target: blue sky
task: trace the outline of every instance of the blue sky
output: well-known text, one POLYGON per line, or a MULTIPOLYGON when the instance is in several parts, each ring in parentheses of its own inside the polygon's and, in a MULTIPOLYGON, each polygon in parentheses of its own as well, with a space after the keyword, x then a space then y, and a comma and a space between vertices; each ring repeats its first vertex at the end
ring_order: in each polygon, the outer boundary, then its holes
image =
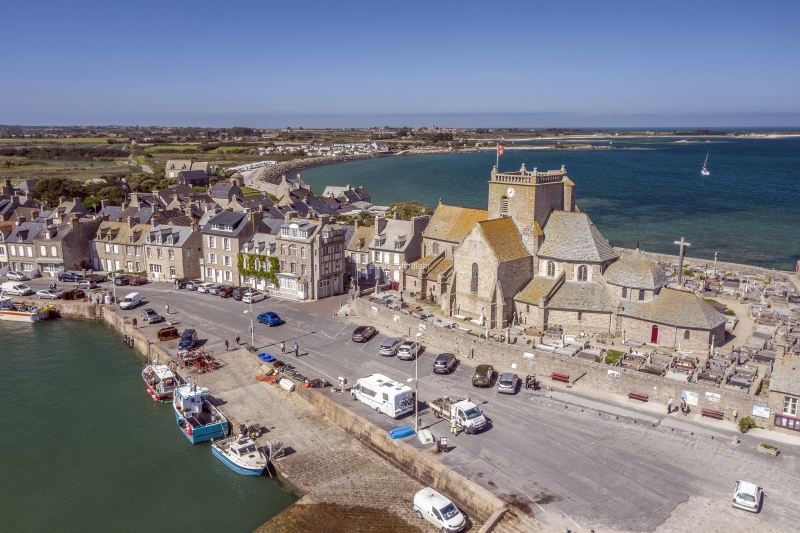
POLYGON ((565 126, 800 126, 800 2, 488 2, 264 2, 146 1, 135 2, 45 1, 4 5, 0 47, 0 123, 41 124, 123 124, 274 127, 305 126, 429 125, 546 127, 565 126))

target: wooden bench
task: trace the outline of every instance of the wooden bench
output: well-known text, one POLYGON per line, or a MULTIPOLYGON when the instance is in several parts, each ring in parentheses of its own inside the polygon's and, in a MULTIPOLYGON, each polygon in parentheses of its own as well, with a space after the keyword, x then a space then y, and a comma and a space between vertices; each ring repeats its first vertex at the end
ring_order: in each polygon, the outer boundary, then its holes
POLYGON ((633 399, 639 400, 643 402, 647 402, 649 399, 649 395, 642 393, 632 391, 627 394, 628 398, 633 399))
POLYGON ((721 420, 724 418, 724 412, 712 409, 705 408, 701 408, 701 415, 721 420))
POLYGON ((551 379, 553 380, 565 382, 569 382, 569 375, 567 374, 560 373, 556 372, 552 372, 551 375, 551 379))

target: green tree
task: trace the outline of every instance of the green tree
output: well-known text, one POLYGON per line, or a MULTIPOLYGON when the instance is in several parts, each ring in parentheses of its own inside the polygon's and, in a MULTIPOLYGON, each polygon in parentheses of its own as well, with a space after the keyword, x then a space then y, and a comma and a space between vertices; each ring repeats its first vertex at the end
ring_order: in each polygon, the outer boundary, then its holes
POLYGON ((87 193, 79 182, 74 181, 64 177, 49 177, 41 180, 35 185, 34 194, 40 198, 48 207, 54 207, 58 205, 60 197, 66 197, 70 199, 77 197, 82 199, 86 197, 87 193))
POLYGON ((433 211, 428 205, 420 205, 417 200, 414 200, 410 202, 391 203, 389 207, 391 213, 398 213, 403 220, 410 220, 417 216, 432 215, 433 211))

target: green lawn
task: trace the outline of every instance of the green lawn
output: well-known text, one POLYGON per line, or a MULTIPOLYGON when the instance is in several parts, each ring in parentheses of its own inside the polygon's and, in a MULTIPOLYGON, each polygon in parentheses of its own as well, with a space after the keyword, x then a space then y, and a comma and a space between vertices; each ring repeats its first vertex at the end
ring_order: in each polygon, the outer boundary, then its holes
POLYGON ((147 152, 152 153, 157 153, 161 152, 168 153, 171 151, 186 152, 197 152, 199 148, 195 145, 153 145, 155 146, 150 146, 144 149, 146 153, 147 152))
POLYGON ((260 196, 262 195, 262 191, 249 187, 245 186, 241 187, 241 188, 243 192, 244 196, 260 196))

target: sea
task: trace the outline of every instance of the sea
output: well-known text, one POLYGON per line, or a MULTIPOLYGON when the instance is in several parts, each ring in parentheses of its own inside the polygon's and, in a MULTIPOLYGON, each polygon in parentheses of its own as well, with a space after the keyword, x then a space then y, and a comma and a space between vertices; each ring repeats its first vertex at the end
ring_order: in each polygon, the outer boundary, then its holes
MULTIPOLYGON (((800 137, 785 136, 772 138, 722 137, 595 138, 565 141, 561 144, 588 144, 613 148, 609 150, 541 149, 542 145, 553 145, 555 141, 503 142, 508 149, 499 159, 500 171, 518 171, 524 162, 528 170, 558 169, 565 165, 569 178, 576 184, 577 206, 586 213, 612 246, 634 248, 638 243, 643 250, 678 255, 676 241, 684 237, 691 245, 686 255, 713 261, 716 252, 719 261, 748 264, 768 268, 794 271, 800 250, 800 137), (707 155, 710 177, 700 175, 707 155)), ((302 178, 319 195, 327 185, 363 186, 377 205, 416 200, 435 208, 439 201, 452 205, 486 208, 490 173, 497 160, 494 150, 484 152, 398 156, 333 164, 302 170, 302 178)))
POLYGON ((176 426, 171 403, 156 403, 146 392, 140 374, 146 359, 127 345, 109 327, 97 322, 78 320, 58 320, 32 324, 0 321, 0 403, 2 410, 0 433, 0 532, 69 532, 106 531, 162 533, 250 532, 296 501, 296 496, 274 479, 238 475, 212 456, 209 442, 192 446, 176 426))

